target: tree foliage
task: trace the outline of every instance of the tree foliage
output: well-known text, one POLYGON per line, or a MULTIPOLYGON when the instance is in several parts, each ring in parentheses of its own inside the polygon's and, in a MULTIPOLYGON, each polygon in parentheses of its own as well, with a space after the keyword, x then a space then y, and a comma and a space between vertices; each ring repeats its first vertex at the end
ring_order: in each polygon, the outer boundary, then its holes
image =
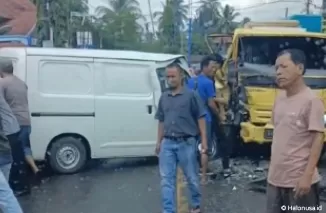
POLYGON ((81 31, 88 31, 92 32, 94 45, 99 48, 110 49, 126 49, 170 53, 185 53, 190 43, 193 54, 208 54, 208 49, 205 42, 205 36, 211 33, 232 33, 234 29, 243 25, 251 19, 245 18, 239 22, 236 21, 240 14, 230 5, 222 5, 220 0, 200 0, 200 5, 195 12, 195 17, 191 16, 191 21, 189 15, 190 5, 183 0, 165 0, 162 4, 163 10, 154 12, 153 14, 155 33, 153 30, 151 21, 146 15, 142 14, 138 0, 103 0, 107 6, 101 6, 96 9, 96 17, 87 16, 81 17, 72 16, 72 13, 88 14, 87 0, 50 0, 49 20, 44 18, 46 14, 45 0, 33 0, 38 9, 38 18, 37 37, 40 39, 46 39, 48 30, 47 27, 51 26, 53 30, 54 45, 59 47, 64 46, 76 46, 76 32, 81 31), (188 36, 191 30, 191 37, 188 36), (190 42, 187 41, 191 38, 190 42))

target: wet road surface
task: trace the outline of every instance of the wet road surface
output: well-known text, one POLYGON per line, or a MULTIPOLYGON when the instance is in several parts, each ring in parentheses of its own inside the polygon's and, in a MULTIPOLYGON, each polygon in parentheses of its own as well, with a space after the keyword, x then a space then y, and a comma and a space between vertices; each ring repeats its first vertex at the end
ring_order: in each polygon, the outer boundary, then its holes
MULTIPOLYGON (((137 159, 130 159, 126 160, 110 160, 100 164, 93 165, 91 169, 75 175, 59 176, 52 176, 38 187, 34 187, 32 195, 20 198, 19 199, 26 213, 132 213, 161 213, 160 208, 160 198, 158 169, 155 161, 151 160, 137 159)), ((204 213, 263 213, 265 209, 265 194, 250 191, 246 183, 253 175, 243 172, 243 176, 237 175, 227 180, 218 177, 216 180, 203 188, 204 204, 204 213)), ((322 212, 326 212, 326 203, 323 203, 325 207, 322 212)))

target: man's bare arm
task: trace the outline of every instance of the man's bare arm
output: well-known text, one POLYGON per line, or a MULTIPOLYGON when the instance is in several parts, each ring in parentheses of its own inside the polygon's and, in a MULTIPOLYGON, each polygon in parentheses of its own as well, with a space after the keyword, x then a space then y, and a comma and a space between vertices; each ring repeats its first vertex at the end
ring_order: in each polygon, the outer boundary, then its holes
POLYGON ((202 140, 202 144, 203 142, 206 148, 207 148, 207 144, 206 127, 206 122, 205 118, 206 114, 206 110, 204 105, 202 101, 197 93, 194 93, 194 95, 191 103, 194 114, 198 122, 199 132, 202 140))
POLYGON ((200 133, 200 137, 201 137, 203 143, 205 143, 204 146, 207 147, 207 143, 206 128, 206 124, 205 117, 202 117, 198 119, 198 124, 200 133))
POLYGON ((214 99, 217 104, 222 104, 227 105, 228 104, 227 100, 221 97, 217 97, 214 99))
POLYGON ((219 117, 219 113, 218 108, 213 98, 212 98, 208 100, 208 105, 211 110, 214 114, 215 116, 219 117))
POLYGON ((312 177, 314 173, 316 167, 320 157, 322 148, 323 148, 324 138, 324 134, 321 132, 314 131, 313 143, 311 148, 310 155, 308 161, 308 163, 306 167, 304 175, 305 175, 308 177, 312 177))
POLYGON ((158 128, 157 143, 160 144, 163 139, 164 135, 164 116, 163 105, 162 107, 163 103, 162 97, 161 95, 159 102, 157 111, 155 117, 159 122, 158 123, 158 128))
POLYGON ((158 125, 158 132, 157 139, 157 143, 161 143, 163 139, 164 135, 164 127, 163 122, 159 122, 158 125))
POLYGON ((309 112, 307 117, 308 123, 308 129, 312 135, 313 140, 307 165, 304 173, 305 177, 312 177, 320 157, 321 151, 323 147, 324 133, 324 109, 323 102, 318 98, 316 98, 311 101, 308 111, 309 112))

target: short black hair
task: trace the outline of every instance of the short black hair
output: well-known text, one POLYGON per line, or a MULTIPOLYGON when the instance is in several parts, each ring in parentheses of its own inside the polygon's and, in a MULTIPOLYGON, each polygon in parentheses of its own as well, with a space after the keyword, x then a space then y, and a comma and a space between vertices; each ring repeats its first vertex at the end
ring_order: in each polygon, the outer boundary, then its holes
POLYGON ((200 69, 203 70, 203 68, 208 66, 211 61, 216 61, 216 57, 215 57, 211 55, 207 56, 205 56, 200 63, 200 69))
POLYGON ((289 54, 291 60, 294 64, 299 65, 297 64, 302 64, 303 66, 303 72, 302 74, 304 75, 306 71, 306 58, 305 54, 302 50, 298 49, 283 49, 277 56, 277 57, 281 56, 285 54, 289 54))
POLYGON ((165 67, 168 68, 177 68, 180 72, 182 69, 179 63, 177 62, 173 62, 169 64, 165 67))
POLYGON ((220 54, 216 54, 215 56, 216 60, 217 63, 221 65, 224 63, 224 59, 220 54))
POLYGON ((12 60, 8 59, 0 59, 0 71, 4 73, 13 74, 13 65, 12 60))
POLYGON ((174 62, 173 62, 167 65, 166 68, 177 68, 177 69, 182 77, 184 74, 183 69, 177 61, 176 61, 174 62))

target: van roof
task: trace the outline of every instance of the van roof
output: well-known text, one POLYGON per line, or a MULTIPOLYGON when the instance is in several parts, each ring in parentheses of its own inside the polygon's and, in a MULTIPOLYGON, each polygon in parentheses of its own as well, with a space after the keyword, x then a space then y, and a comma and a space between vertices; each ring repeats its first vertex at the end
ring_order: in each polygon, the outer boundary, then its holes
POLYGON ((20 52, 26 51, 26 55, 60 56, 67 57, 88 57, 103 58, 118 59, 133 60, 152 61, 156 61, 160 62, 167 61, 183 57, 184 58, 186 57, 182 55, 165 54, 155 53, 150 53, 137 51, 117 50, 105 50, 83 49, 61 48, 46 48, 24 47, 5 47, 0 49, 0 51, 9 51, 12 53, 13 51, 20 52))

